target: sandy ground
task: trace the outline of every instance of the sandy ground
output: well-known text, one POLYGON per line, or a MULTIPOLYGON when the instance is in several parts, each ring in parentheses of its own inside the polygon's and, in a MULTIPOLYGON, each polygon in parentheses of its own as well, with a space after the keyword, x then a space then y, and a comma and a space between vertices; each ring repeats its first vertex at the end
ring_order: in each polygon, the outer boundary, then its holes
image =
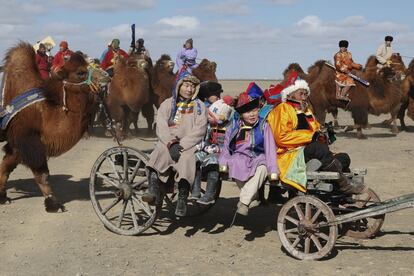
MULTIPOLYGON (((282 251, 276 230, 276 219, 280 206, 257 207, 251 211, 248 217, 238 218, 233 228, 228 228, 238 199, 238 188, 232 183, 224 182, 220 199, 212 209, 203 216, 175 221, 163 217, 157 225, 158 233, 151 228, 142 236, 130 237, 116 235, 104 228, 91 206, 88 188, 90 168, 101 152, 115 145, 111 138, 93 138, 82 140, 70 151, 62 156, 50 160, 51 184, 57 195, 65 204, 68 212, 53 214, 44 212, 43 200, 29 170, 20 166, 12 174, 8 183, 9 196, 14 199, 12 204, 0 206, 0 275, 143 275, 147 274, 174 275, 178 274, 213 275, 357 275, 411 275, 414 267, 414 215, 412 209, 405 210, 387 215, 382 230, 375 239, 357 240, 346 238, 339 239, 331 257, 322 261, 297 261, 282 251)), ((378 117, 370 117, 371 129, 364 130, 368 140, 357 140, 354 133, 340 133, 333 149, 347 152, 352 156, 352 167, 367 167, 369 172, 364 181, 384 199, 414 192, 413 172, 414 158, 414 122, 407 120, 411 132, 404 132, 395 136, 386 128, 378 124, 389 116, 378 117)), ((247 87, 248 81, 223 81, 225 94, 236 94, 247 87)), ((152 142, 144 142, 135 138, 124 143, 140 149, 151 148, 152 142)), ((351 122, 349 113, 341 112, 339 122, 343 125, 351 122)), ((270 82, 259 82, 264 88, 270 82)))

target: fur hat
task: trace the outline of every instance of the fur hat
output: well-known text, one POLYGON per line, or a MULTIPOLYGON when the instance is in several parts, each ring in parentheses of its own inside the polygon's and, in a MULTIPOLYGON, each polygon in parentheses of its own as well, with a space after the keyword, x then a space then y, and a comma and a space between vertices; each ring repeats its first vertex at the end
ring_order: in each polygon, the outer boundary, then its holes
POLYGON ((393 37, 388 35, 385 37, 385 41, 393 42, 391 41, 393 41, 393 37))
POLYGON ((285 88, 281 91, 282 97, 282 102, 286 102, 287 96, 296 91, 300 89, 303 89, 310 93, 309 85, 306 81, 299 78, 297 72, 293 70, 289 76, 288 81, 285 86, 285 88))
POLYGON ((238 96, 237 103, 236 108, 235 108, 238 113, 241 114, 249 111, 256 108, 259 108, 260 104, 260 102, 259 98, 252 98, 248 93, 244 92, 243 92, 238 96))
POLYGON ((209 107, 208 112, 209 117, 211 117, 213 122, 211 123, 216 123, 220 124, 229 120, 233 111, 233 108, 229 105, 222 99, 220 99, 215 102, 209 107))
POLYGON ((197 96, 199 91, 199 86, 200 82, 198 78, 188 73, 189 74, 182 74, 181 76, 176 83, 175 92, 176 97, 180 96, 179 95, 179 91, 181 87, 181 85, 185 82, 189 82, 193 83, 196 88, 196 90, 192 98, 193 101, 197 96))
POLYGON ((339 47, 343 47, 348 48, 349 44, 350 43, 346 40, 343 40, 339 41, 339 47))
POLYGON ((204 101, 209 97, 213 95, 215 95, 218 97, 220 97, 220 95, 223 91, 221 84, 217 82, 211 81, 205 81, 201 83, 200 86, 198 97, 203 101, 204 101))

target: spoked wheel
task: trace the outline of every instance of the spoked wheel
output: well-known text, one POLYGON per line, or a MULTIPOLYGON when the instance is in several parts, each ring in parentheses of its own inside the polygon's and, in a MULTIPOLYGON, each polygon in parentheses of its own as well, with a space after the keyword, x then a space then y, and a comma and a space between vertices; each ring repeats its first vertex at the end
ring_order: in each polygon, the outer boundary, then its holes
MULTIPOLYGON (((215 203, 207 205, 203 205, 196 202, 196 200, 188 200, 187 203, 187 212, 186 217, 198 216, 208 211, 215 203)), ((174 192, 170 194, 166 194, 164 199, 166 203, 167 207, 170 212, 174 214, 175 212, 176 204, 178 197, 178 195, 175 190, 174 192)), ((221 179, 217 184, 215 196, 215 199, 216 203, 219 197, 221 189, 222 183, 221 179)), ((206 182, 202 181, 201 184, 201 196, 203 196, 205 192, 206 186, 206 182)))
POLYGON ((148 181, 146 167, 148 161, 148 157, 140 151, 127 147, 113 147, 103 152, 95 162, 91 170, 89 190, 92 204, 96 213, 100 219, 108 229, 118 234, 125 235, 137 235, 143 232, 153 224, 157 216, 157 208, 149 205, 142 200, 142 196, 146 191, 148 187, 148 181))
POLYGON ((322 201, 312 196, 297 196, 283 205, 278 216, 277 223, 278 234, 283 247, 294 257, 303 260, 315 260, 325 257, 333 248, 337 238, 337 225, 328 225, 336 219, 331 209, 322 201))
MULTIPOLYGON (((362 219, 343 224, 342 229, 343 235, 348 236, 354 238, 361 238, 359 239, 369 238, 375 236, 380 230, 384 222, 385 218, 385 214, 378 216, 367 218, 362 219)), ((354 211, 367 208, 377 203, 381 202, 379 197, 372 189, 368 189, 365 193, 358 195, 354 195, 352 198, 352 202, 342 205, 349 210, 354 211)))

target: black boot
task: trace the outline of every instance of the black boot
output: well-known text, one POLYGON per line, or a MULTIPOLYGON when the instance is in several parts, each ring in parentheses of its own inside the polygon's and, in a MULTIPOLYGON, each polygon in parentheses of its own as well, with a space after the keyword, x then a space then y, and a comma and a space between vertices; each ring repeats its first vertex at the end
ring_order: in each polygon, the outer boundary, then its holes
POLYGON ((269 203, 282 204, 286 202, 286 198, 282 195, 284 192, 280 187, 270 185, 269 187, 269 191, 267 201, 269 203))
POLYGON ((196 202, 205 205, 214 204, 215 202, 215 197, 217 185, 219 181, 219 173, 220 172, 212 170, 214 171, 209 171, 207 177, 207 185, 205 194, 196 202))
POLYGON ((351 181, 344 175, 342 169, 342 165, 340 161, 336 159, 333 159, 332 162, 323 168, 323 171, 338 172, 340 176, 341 177, 337 180, 332 181, 339 186, 339 191, 349 195, 354 194, 360 194, 365 192, 366 188, 363 184, 360 184, 352 185, 351 181))
POLYGON ((142 196, 142 200, 152 205, 160 205, 161 201, 160 189, 158 176, 157 176, 156 172, 152 171, 151 170, 148 178, 149 184, 149 186, 147 192, 142 196))
POLYGON ((175 213, 176 216, 183 217, 186 215, 187 211, 187 197, 188 199, 190 185, 189 184, 186 180, 182 179, 181 179, 178 184, 178 198, 175 213))
POLYGON ((201 195, 201 169, 197 167, 196 174, 190 197, 187 199, 192 200, 199 200, 201 195))

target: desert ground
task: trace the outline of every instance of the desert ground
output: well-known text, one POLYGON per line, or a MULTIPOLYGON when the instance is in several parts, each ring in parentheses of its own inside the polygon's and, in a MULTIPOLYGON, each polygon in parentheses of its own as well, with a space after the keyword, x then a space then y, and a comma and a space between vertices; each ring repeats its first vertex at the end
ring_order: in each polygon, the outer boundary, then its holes
MULTIPOLYGON (((289 256, 282 250, 276 228, 276 220, 280 205, 259 206, 251 210, 247 217, 237 217, 234 225, 229 228, 238 200, 238 187, 233 183, 224 181, 219 201, 203 216, 177 220, 161 218, 156 231, 151 228, 141 236, 121 236, 113 233, 105 228, 93 210, 89 196, 89 174, 95 159, 106 149, 117 144, 110 138, 92 137, 80 141, 76 146, 64 155, 49 160, 50 181, 57 197, 65 203, 67 211, 63 213, 45 213, 42 196, 28 169, 20 165, 11 175, 8 184, 8 194, 13 200, 11 204, 0 205, 0 275, 221 275, 411 275, 414 268, 414 214, 412 208, 387 215, 381 231, 376 238, 365 240, 340 238, 329 258, 319 261, 298 261, 289 256)), ((390 115, 370 116, 371 128, 363 130, 368 140, 357 140, 355 132, 345 133, 338 131, 338 139, 332 146, 334 151, 343 151, 349 153, 352 159, 352 167, 366 167, 368 171, 365 181, 383 200, 414 192, 414 121, 407 119, 408 131, 395 135, 380 123, 390 115)), ((222 81, 225 93, 235 95, 247 87, 249 81, 222 81)), ((124 144, 140 149, 150 149, 154 142, 130 138, 124 144)), ((352 124, 350 114, 342 110, 339 115, 340 125, 352 124)), ((257 81, 265 89, 271 81, 257 81)), ((142 119, 139 127, 145 127, 142 119)))

